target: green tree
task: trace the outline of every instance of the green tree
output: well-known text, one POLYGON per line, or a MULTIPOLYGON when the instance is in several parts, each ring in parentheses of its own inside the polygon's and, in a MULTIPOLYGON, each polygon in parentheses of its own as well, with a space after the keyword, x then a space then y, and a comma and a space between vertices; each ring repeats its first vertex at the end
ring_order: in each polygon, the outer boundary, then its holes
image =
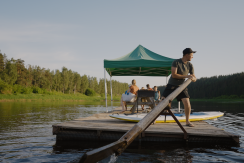
POLYGON ((76 92, 76 91, 80 89, 81 83, 81 78, 80 74, 79 74, 76 72, 74 72, 74 76, 73 85, 74 95, 76 92))
POLYGON ((42 87, 43 83, 43 77, 44 73, 42 73, 46 70, 45 69, 38 66, 34 66, 36 67, 33 67, 33 72, 32 70, 33 75, 32 73, 33 79, 33 85, 35 86, 42 87))
POLYGON ((87 75, 83 75, 81 78, 81 83, 80 90, 81 88, 81 93, 85 93, 85 92, 89 85, 89 83, 87 75))
POLYGON ((88 76, 88 83, 89 83, 88 87, 93 90, 94 90, 94 86, 92 77, 88 76))
POLYGON ((2 72, 2 77, 3 81, 9 84, 9 85, 13 85, 16 82, 17 78, 17 70, 15 61, 12 57, 12 59, 7 61, 6 65, 6 69, 5 67, 3 74, 2 72))
POLYGON ((98 82, 96 77, 93 77, 92 79, 94 90, 96 93, 100 93, 99 92, 98 82))
POLYGON ((32 73, 32 69, 31 65, 28 65, 28 67, 26 73, 26 86, 29 87, 34 86, 32 84, 33 80, 32 73))
POLYGON ((70 71, 69 69, 68 73, 69 79, 68 83, 69 93, 70 95, 70 91, 73 91, 74 85, 73 87, 74 81, 73 83, 74 77, 74 75, 71 69, 70 71))
POLYGON ((61 85, 61 74, 59 70, 56 70, 53 78, 53 89, 56 91, 60 91, 61 85))
POLYGON ((99 81, 98 88, 99 86, 99 93, 101 96, 105 95, 105 89, 104 80, 102 77, 99 81))
POLYGON ((67 68, 66 67, 62 67, 61 78, 62 88, 63 92, 63 94, 68 87, 69 81, 69 73, 67 68))
POLYGON ((43 72, 42 78, 42 82, 41 82, 42 84, 42 88, 44 88, 50 91, 51 91, 52 86, 53 82, 53 76, 50 71, 49 69, 45 70, 43 72))
POLYGON ((4 70, 4 57, 2 53, 0 53, 0 75, 4 70))
POLYGON ((17 79, 16 84, 23 85, 21 86, 26 86, 28 82, 27 83, 27 79, 28 81, 27 76, 28 75, 27 72, 28 74, 27 70, 24 65, 24 60, 18 59, 16 61, 17 75, 17 79))

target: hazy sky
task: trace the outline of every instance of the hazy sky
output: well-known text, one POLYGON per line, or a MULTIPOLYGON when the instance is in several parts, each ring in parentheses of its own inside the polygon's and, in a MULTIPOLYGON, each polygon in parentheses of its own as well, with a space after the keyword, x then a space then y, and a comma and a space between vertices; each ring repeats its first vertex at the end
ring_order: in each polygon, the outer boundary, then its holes
MULTIPOLYGON (((243 72, 244 66, 244 20, 244 0, 220 0, 208 1, 204 0, 200 1, 192 0, 165 1, 161 0, 125 0, 121 1, 109 0, 70 1, 56 0, 44 0, 40 1, 26 0, 9 0, 7 1, 0 1, 0 49, 2 53, 6 53, 8 58, 23 59, 26 65, 37 65, 51 70, 60 69, 64 66, 83 75, 85 74, 99 78, 104 78, 103 59, 115 59, 127 54, 136 48, 139 44, 161 55, 173 58, 181 58, 183 49, 189 47, 197 51, 192 61, 195 69, 195 73, 198 78, 203 77, 208 77, 216 75, 225 75, 234 73, 243 72)), ((164 77, 113 77, 113 79, 123 82, 130 83, 132 79, 136 79, 139 87, 145 86, 148 82, 151 85, 164 85, 166 81, 164 77)))

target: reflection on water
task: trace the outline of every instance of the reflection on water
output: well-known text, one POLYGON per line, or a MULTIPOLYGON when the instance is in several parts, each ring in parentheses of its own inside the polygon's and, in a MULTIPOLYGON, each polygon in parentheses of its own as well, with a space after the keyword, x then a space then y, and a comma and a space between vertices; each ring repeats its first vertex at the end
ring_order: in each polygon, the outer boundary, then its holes
MULTIPOLYGON (((62 122, 72 120, 79 117, 85 117, 97 113, 106 112, 105 104, 101 103, 87 102, 89 103, 79 102, 53 103, 43 102, 0 102, 0 162, 77 162, 84 152, 107 144, 111 142, 74 142, 73 144, 70 142, 56 142, 55 135, 52 135, 52 125, 62 122)), ((199 144, 147 143, 134 143, 129 146, 122 155, 118 157, 116 162, 142 162, 146 163, 153 162, 244 162, 244 147, 243 143, 244 129, 244 103, 218 103, 196 102, 192 102, 192 108, 196 111, 221 111, 225 112, 225 116, 221 117, 216 121, 208 120, 209 123, 217 127, 233 133, 239 134, 241 136, 240 141, 241 142, 239 147, 229 146, 199 144)), ((99 162, 101 163, 111 161, 111 157, 110 157, 99 162)), ((177 108, 177 103, 173 102, 172 106, 177 108)), ((120 103, 113 103, 114 107, 120 103)))
POLYGON ((75 153, 80 153, 79 151, 75 152, 69 152, 74 150, 70 150, 64 152, 54 151, 52 146, 54 145, 56 140, 54 135, 52 135, 52 125, 58 123, 75 119, 79 117, 85 117, 94 114, 107 111, 103 103, 53 103, 27 102, 2 102, 0 105, 0 162, 4 160, 6 162, 39 162, 43 161, 52 162, 65 162, 70 161, 74 154, 75 153))

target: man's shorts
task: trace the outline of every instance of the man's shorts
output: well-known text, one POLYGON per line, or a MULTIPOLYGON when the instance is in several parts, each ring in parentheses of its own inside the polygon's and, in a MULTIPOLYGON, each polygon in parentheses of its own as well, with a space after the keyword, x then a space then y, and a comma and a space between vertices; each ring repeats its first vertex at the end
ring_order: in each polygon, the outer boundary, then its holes
MULTIPOLYGON (((178 86, 167 84, 167 85, 164 91, 162 96, 166 97, 165 98, 170 94, 176 89, 179 87, 180 86, 178 86)), ((186 88, 176 97, 177 101, 181 101, 182 98, 190 98, 189 94, 188 93, 188 89, 186 88)))

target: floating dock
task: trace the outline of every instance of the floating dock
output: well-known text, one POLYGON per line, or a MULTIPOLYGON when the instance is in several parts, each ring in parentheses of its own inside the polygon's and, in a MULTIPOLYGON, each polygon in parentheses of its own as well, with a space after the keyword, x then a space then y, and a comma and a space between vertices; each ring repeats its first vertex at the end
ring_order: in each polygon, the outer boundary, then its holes
MULTIPOLYGON (((119 139, 129 130, 136 124, 134 123, 120 120, 109 117, 109 114, 114 114, 119 112, 122 108, 116 108, 113 112, 105 113, 95 114, 89 117, 81 118, 59 124, 53 125, 53 134, 56 135, 56 141, 80 140, 101 141, 116 141, 119 139)), ((191 142, 206 143, 222 143, 226 144, 235 143, 239 143, 239 135, 227 132, 222 129, 217 128, 211 125, 204 121, 199 121, 195 122, 191 122, 196 126, 194 127, 189 127, 185 125, 185 121, 181 123, 189 135, 187 140, 190 144, 191 142)), ((152 125, 139 135, 134 141, 142 141, 148 142, 152 141, 157 142, 172 142, 187 141, 183 139, 184 135, 177 123, 157 123, 152 125)))

